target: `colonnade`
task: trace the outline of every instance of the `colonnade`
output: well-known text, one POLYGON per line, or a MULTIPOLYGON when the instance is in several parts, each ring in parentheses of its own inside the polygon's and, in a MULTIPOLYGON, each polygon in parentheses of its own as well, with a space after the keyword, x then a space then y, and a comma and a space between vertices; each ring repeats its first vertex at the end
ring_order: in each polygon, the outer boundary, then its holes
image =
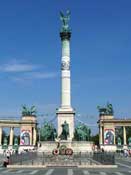
MULTIPOLYGON (((102 145, 104 144, 104 127, 102 126, 100 126, 99 131, 99 144, 102 145)), ((127 127, 123 126, 123 145, 127 145, 127 140, 126 137, 127 139, 126 134, 126 128, 127 127)), ((114 131, 114 146, 116 144, 115 133, 114 131)), ((115 131, 115 128, 114 129, 115 131)))
MULTIPOLYGON (((36 145, 37 137, 36 128, 34 127, 32 127, 32 131, 30 135, 30 145, 36 145)), ((10 127, 9 141, 9 146, 12 146, 13 145, 14 135, 14 127, 10 127)), ((2 133, 3 129, 4 128, 0 127, 0 145, 2 145, 2 133)))

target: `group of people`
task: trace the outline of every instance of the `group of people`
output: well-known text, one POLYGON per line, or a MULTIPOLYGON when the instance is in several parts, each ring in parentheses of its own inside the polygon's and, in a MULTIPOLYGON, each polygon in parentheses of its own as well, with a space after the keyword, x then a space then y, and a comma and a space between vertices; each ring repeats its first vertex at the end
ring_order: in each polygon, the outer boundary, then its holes
POLYGON ((124 149, 124 157, 131 157, 131 150, 124 149))
POLYGON ((11 155, 16 153, 16 151, 12 149, 8 150, 4 150, 3 153, 3 154, 5 158, 3 162, 3 166, 5 167, 9 164, 9 160, 11 155))

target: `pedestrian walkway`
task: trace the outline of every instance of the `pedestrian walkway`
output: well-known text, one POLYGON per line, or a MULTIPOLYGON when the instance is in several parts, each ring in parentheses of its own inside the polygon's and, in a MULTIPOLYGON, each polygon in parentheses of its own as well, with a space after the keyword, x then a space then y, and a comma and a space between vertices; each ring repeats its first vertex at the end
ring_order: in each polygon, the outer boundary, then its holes
MULTIPOLYGON (((3 167, 0 167, 0 175, 6 175, 4 174, 13 175, 26 175, 24 174, 29 175, 55 175, 60 174, 61 171, 62 173, 62 169, 53 169, 55 168, 49 169, 7 169, 3 167)), ((63 169, 64 175, 130 175, 131 173, 131 171, 123 172, 121 172, 117 170, 115 170, 112 172, 109 170, 105 171, 107 172, 100 170, 95 170, 95 172, 92 168, 91 170, 77 169, 67 168, 69 169, 63 169)))
POLYGON ((2 154, 0 154, 0 165, 4 164, 3 163, 4 158, 5 160, 5 156, 2 154))
POLYGON ((131 170, 131 164, 130 166, 122 163, 118 163, 118 161, 116 164, 123 167, 130 168, 131 170))

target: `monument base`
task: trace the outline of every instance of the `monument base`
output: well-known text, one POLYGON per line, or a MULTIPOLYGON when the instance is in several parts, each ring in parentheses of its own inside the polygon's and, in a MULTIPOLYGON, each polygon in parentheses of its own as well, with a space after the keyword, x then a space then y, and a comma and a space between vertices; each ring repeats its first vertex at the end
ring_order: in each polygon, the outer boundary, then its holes
POLYGON ((19 145, 18 153, 19 152, 20 153, 26 151, 32 151, 36 149, 36 147, 32 145, 19 145))
POLYGON ((62 131, 62 124, 66 121, 69 126, 69 135, 67 140, 69 141, 73 139, 74 135, 74 121, 75 111, 71 108, 59 108, 57 112, 56 112, 58 124, 58 137, 61 135, 62 131))
MULTIPOLYGON (((65 145, 67 148, 71 148, 73 151, 74 152, 78 153, 80 152, 84 152, 82 153, 87 152, 91 152, 93 151, 92 147, 93 149, 93 142, 85 141, 62 141, 61 139, 60 143, 60 147, 61 145, 65 145)), ((57 143, 53 141, 43 141, 42 143, 41 141, 41 146, 42 147, 38 148, 38 152, 52 153, 53 150, 57 148, 57 143)))

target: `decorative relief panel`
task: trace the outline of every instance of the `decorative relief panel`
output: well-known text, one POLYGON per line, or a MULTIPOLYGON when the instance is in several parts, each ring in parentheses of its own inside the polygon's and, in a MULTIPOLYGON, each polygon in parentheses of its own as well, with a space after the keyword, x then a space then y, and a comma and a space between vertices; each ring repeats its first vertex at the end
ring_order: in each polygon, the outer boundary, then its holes
POLYGON ((69 70, 70 68, 70 62, 68 61, 62 61, 61 66, 61 70, 69 70))

